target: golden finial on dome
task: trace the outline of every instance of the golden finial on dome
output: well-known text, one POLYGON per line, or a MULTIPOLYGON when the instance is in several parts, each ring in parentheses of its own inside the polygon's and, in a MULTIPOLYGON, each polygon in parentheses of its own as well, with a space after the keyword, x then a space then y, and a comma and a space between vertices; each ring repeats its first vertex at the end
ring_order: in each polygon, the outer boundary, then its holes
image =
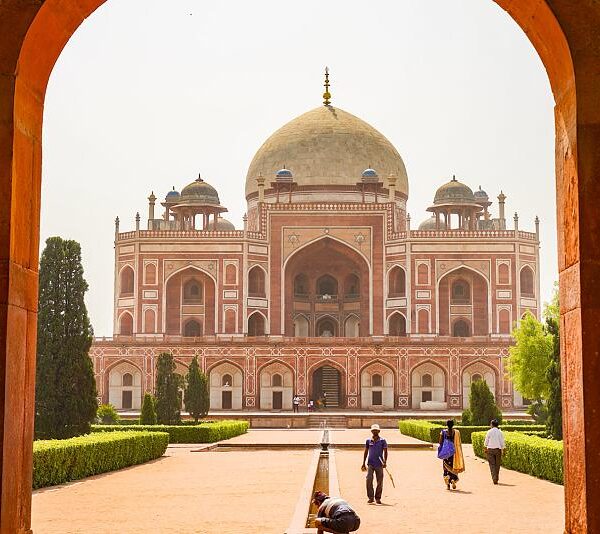
POLYGON ((329 106, 330 104, 331 95, 329 91, 330 84, 329 81, 329 70, 327 66, 325 69, 325 84, 324 82, 325 91, 323 95, 323 99, 324 99, 323 103, 325 106, 329 106))

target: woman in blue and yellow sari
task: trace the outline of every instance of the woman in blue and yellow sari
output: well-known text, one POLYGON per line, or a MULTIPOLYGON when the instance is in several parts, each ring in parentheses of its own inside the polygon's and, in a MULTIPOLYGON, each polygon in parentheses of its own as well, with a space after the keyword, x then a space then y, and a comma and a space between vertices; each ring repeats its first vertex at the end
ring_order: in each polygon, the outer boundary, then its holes
POLYGON ((447 429, 441 430, 439 441, 440 446, 444 443, 444 439, 450 441, 454 446, 454 454, 451 456, 443 460, 443 473, 444 481, 448 490, 449 490, 452 485, 452 489, 456 489, 456 484, 459 479, 458 474, 463 472, 465 469, 460 432, 452 427, 455 425, 453 420, 447 420, 447 429))

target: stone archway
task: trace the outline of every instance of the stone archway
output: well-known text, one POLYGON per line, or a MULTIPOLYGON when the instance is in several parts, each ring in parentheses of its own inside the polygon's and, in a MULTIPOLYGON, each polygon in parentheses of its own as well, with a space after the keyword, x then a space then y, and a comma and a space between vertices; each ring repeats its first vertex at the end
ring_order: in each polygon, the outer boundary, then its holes
POLYGON ((316 337, 335 337, 345 335, 344 325, 349 317, 356 317, 353 326, 358 327, 351 329, 351 337, 365 336, 369 334, 370 322, 370 289, 369 268, 363 257, 349 246, 326 236, 296 251, 285 264, 284 280, 285 298, 286 322, 285 327, 286 335, 293 336, 295 332, 294 317, 301 314, 307 319, 309 332, 316 337))
MULTIPOLYGON (((596 199, 600 197, 600 161, 596 155, 600 140, 600 106, 596 97, 600 92, 600 52, 596 35, 600 26, 600 5, 595 2, 578 2, 576 8, 571 0, 493 0, 512 16, 534 45, 548 73, 555 100, 559 255, 563 357, 566 517, 566 532, 600 531, 600 512, 594 504, 600 501, 600 486, 596 483, 600 467, 600 461, 595 444, 600 442, 600 429, 594 417, 600 398, 597 382, 600 371, 600 339, 595 333, 600 322, 596 304, 600 291, 596 273, 600 255, 600 221, 597 216, 596 199)), ((4 282, 1 287, 0 349, 0 409, 3 415, 0 431, 0 444, 11 435, 11 447, 3 447, 0 458, 0 533, 30 533, 31 497, 31 443, 33 432, 37 282, 41 169, 41 129, 46 86, 51 70, 63 47, 83 20, 106 0, 48 0, 41 2, 6 0, 0 6, 0 140, 0 273, 4 282)))

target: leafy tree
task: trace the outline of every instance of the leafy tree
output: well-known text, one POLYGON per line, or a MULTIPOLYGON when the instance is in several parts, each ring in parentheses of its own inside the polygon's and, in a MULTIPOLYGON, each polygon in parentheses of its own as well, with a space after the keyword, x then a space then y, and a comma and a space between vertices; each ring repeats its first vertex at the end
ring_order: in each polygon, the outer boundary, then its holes
POLYGON ((477 380, 471 383, 469 398, 469 407, 468 416, 470 425, 481 426, 486 426, 490 424, 491 420, 496 419, 500 422, 502 421, 502 414, 495 401, 494 397, 487 384, 484 380, 477 380))
POLYGON ((98 407, 97 412, 97 418, 100 424, 107 424, 105 425, 117 424, 120 419, 120 417, 118 413, 112 404, 103 404, 98 407))
POLYGON ((95 420, 98 407, 93 365, 88 353, 92 342, 93 332, 89 319, 84 299, 88 286, 83 276, 80 245, 75 241, 53 237, 48 239, 40 261, 39 283, 35 419, 36 438, 67 438, 88 433, 91 423, 95 420))
POLYGON ((205 417, 208 413, 210 404, 210 400, 207 376, 201 371, 196 357, 194 357, 189 367, 188 373, 186 377, 186 386, 184 396, 184 401, 186 409, 197 423, 200 418, 205 417))
POLYGON ((152 394, 147 392, 145 393, 141 412, 140 419, 140 425, 157 425, 156 400, 152 394))
POLYGON ((549 398, 550 390, 550 385, 547 378, 546 373, 552 358, 553 344, 553 337, 545 330, 544 325, 535 318, 532 314, 528 313, 517 328, 513 329, 513 337, 516 344, 509 349, 508 372, 515 387, 524 397, 538 401, 549 398))
POLYGON ((156 396, 156 410, 158 423, 163 424, 177 424, 180 420, 180 413, 181 399, 179 390, 181 383, 181 376, 175 373, 176 367, 173 357, 170 353, 161 353, 158 358, 157 363, 156 396))
POLYGON ((546 377, 549 383, 550 389, 547 401, 547 417, 546 424, 548 432, 554 439, 562 439, 562 404, 561 381, 560 347, 559 316, 559 310, 558 291, 555 286, 553 298, 551 302, 547 305, 544 313, 546 321, 546 330, 552 337, 552 348, 551 359, 546 372, 546 377))

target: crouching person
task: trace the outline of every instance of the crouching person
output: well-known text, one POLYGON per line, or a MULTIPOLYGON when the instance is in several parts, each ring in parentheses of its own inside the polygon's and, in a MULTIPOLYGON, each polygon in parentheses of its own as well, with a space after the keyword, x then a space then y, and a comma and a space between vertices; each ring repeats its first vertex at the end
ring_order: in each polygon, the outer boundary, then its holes
POLYGON ((360 518, 347 502, 340 498, 330 497, 324 493, 317 491, 313 497, 313 503, 319 507, 315 524, 318 534, 322 534, 328 532, 338 534, 344 534, 356 531, 360 528, 360 518))

